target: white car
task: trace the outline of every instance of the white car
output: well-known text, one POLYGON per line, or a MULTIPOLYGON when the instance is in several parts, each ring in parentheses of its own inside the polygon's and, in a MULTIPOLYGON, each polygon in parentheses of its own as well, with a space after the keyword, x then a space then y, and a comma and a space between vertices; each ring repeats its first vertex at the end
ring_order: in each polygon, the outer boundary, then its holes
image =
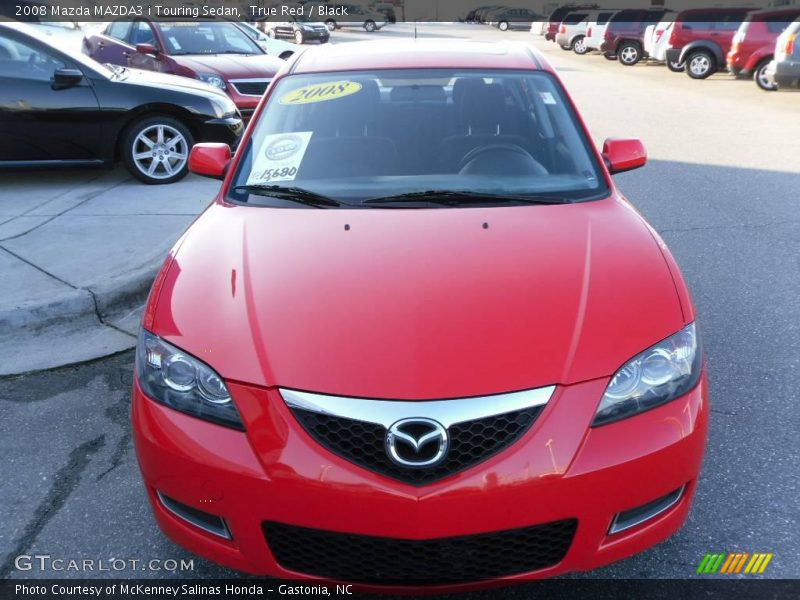
POLYGON ((235 22, 236 25, 247 35, 263 48, 269 55, 278 57, 282 59, 287 59, 300 49, 296 44, 270 37, 261 31, 255 26, 245 22, 235 22))
POLYGON ((660 63, 666 63, 670 70, 678 72, 685 70, 683 63, 668 63, 666 56, 667 50, 671 47, 669 41, 674 23, 674 15, 670 15, 670 20, 664 20, 655 25, 651 25, 646 28, 644 39, 644 52, 648 55, 650 59, 660 63))
POLYGON ((547 26, 547 21, 535 21, 531 23, 530 32, 533 35, 542 36, 545 34, 547 26))
POLYGON ((586 51, 598 51, 604 39, 605 32, 609 21, 617 11, 610 10, 600 11, 594 11, 587 23, 583 44, 586 48, 586 51))

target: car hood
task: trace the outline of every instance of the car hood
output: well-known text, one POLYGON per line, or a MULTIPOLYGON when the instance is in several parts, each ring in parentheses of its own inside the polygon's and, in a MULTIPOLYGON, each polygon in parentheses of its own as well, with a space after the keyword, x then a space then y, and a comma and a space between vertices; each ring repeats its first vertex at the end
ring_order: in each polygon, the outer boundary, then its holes
POLYGON ((199 55, 173 56, 174 60, 182 66, 197 72, 204 72, 218 74, 227 80, 242 78, 272 78, 284 64, 283 60, 263 54, 244 55, 232 54, 218 55, 199 55))
POLYGON ((305 210, 212 205, 187 232, 165 277, 154 316, 154 332, 210 364, 226 379, 266 386, 274 385, 324 393, 378 398, 423 399, 473 396, 609 377, 629 358, 684 326, 681 306, 666 261, 647 225, 631 207, 618 199, 595 202, 553 206, 388 210, 305 210))
POLYGON ((113 81, 121 84, 138 85, 146 86, 158 89, 168 89, 174 91, 185 92, 204 95, 208 97, 213 97, 226 96, 223 92, 201 81, 190 78, 151 71, 128 68, 125 72, 123 77, 114 79, 113 81))

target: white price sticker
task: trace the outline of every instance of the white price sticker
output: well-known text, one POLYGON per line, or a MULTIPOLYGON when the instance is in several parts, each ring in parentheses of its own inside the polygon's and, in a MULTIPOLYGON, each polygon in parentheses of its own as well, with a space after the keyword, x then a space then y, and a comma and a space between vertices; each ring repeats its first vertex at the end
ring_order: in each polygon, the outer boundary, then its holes
POLYGON ((272 182, 291 181, 295 179, 309 144, 313 132, 295 132, 276 134, 266 136, 254 158, 254 164, 247 182, 248 185, 268 184, 272 182))

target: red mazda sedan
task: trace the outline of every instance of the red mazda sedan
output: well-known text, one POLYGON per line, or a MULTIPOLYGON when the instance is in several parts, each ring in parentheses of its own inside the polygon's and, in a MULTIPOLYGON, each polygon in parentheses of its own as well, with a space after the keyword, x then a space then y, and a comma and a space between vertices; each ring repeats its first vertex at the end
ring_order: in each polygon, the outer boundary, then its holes
POLYGON ((137 353, 132 415, 138 460, 157 521, 169 538, 195 553, 241 571, 271 576, 353 582, 380 587, 435 585, 454 590, 594 568, 642 551, 675 533, 686 519, 696 486, 707 436, 708 407, 705 369, 692 301, 679 269, 662 240, 615 187, 610 175, 645 165, 646 153, 638 139, 610 139, 600 155, 553 68, 527 45, 430 42, 314 47, 289 62, 272 83, 233 159, 227 145, 198 144, 189 158, 194 172, 225 179, 218 197, 175 246, 157 278, 146 308, 137 353))

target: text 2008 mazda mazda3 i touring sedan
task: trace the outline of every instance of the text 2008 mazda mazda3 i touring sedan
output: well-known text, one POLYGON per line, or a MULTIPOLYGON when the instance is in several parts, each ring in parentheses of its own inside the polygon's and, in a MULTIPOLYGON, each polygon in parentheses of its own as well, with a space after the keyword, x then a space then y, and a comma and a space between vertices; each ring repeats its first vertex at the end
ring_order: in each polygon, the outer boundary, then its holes
POLYGON ((598 154, 557 75, 543 58, 525 46, 431 41, 314 48, 288 63, 273 82, 232 162, 226 145, 197 145, 190 158, 194 172, 225 178, 219 197, 178 242, 156 280, 143 318, 133 394, 133 422, 139 463, 158 523, 170 538, 193 552, 242 571, 291 578, 319 578, 389 586, 440 585, 455 589, 593 568, 645 549, 674 533, 686 519, 700 470, 707 432, 707 386, 692 300, 675 262, 656 233, 618 192, 609 174, 642 166, 647 158, 640 141, 613 139, 598 154))

